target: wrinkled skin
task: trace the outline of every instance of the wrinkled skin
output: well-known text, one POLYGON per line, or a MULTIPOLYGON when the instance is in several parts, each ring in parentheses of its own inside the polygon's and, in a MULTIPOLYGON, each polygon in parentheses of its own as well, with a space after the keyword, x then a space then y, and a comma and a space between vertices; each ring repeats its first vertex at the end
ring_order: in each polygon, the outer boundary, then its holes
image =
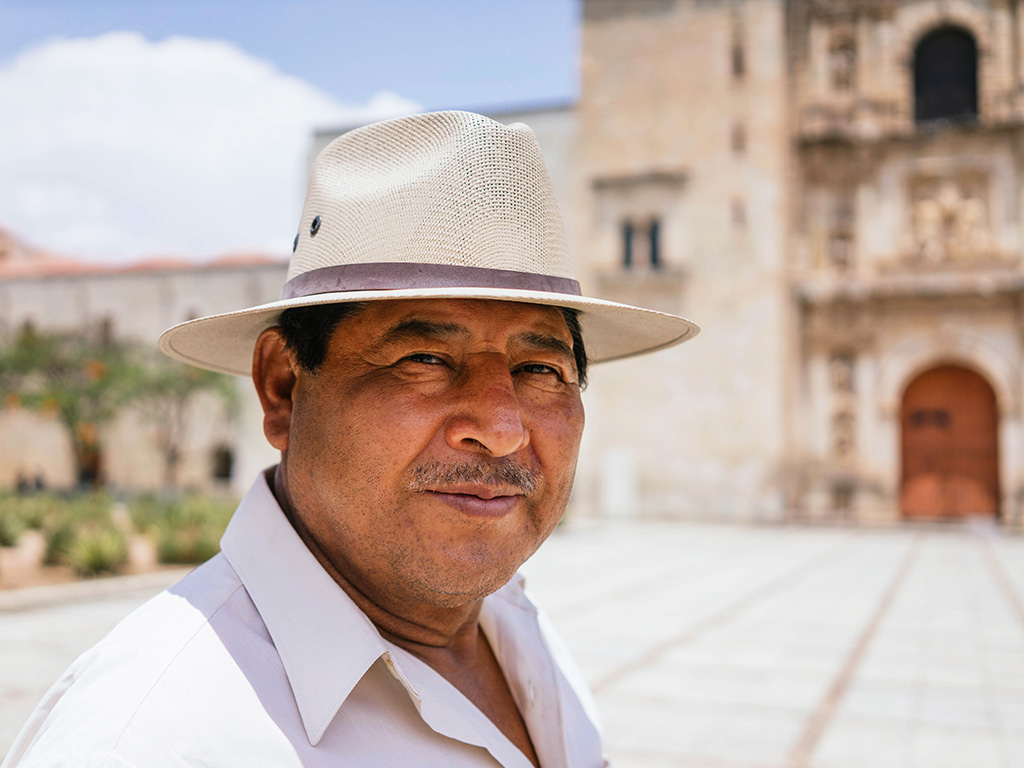
POLYGON ((436 299, 374 302, 354 316, 341 321, 331 339, 324 364, 313 374, 298 367, 275 329, 266 330, 257 344, 253 374, 265 410, 264 433, 283 454, 275 490, 300 533, 323 564, 380 626, 408 635, 410 622, 424 632, 416 637, 429 643, 429 627, 443 634, 452 613, 463 623, 476 602, 503 585, 554 529, 569 498, 584 420, 569 332, 558 308, 509 302, 436 299), (372 614, 375 609, 387 614, 395 626, 372 614))

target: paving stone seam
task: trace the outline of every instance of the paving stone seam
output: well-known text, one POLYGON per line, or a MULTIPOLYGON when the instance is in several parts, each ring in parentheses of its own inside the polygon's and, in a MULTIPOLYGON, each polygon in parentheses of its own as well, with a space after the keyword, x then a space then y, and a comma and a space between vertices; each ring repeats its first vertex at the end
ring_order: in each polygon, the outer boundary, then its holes
POLYGON ((1012 611, 1024 627, 1024 604, 1019 593, 1008 575, 1000 557, 995 551, 991 537, 978 535, 978 540, 985 556, 984 558, 1012 611))
POLYGON ((861 661, 882 620, 889 610, 898 592, 905 582, 921 550, 924 534, 919 532, 913 539, 871 618, 861 634, 831 686, 809 719, 803 733, 796 743, 786 763, 786 768, 805 768, 833 717, 840 701, 844 697, 855 672, 861 661))
POLYGON ((850 539, 857 534, 854 532, 833 545, 810 556, 797 565, 780 574, 770 581, 751 590, 711 615, 691 626, 681 633, 667 639, 631 661, 618 667, 592 683, 591 690, 596 695, 626 676, 656 661, 665 653, 674 647, 693 641, 703 633, 726 623, 752 604, 774 593, 780 592, 798 583, 803 572, 813 567, 820 561, 831 558, 836 550, 842 549, 850 539))

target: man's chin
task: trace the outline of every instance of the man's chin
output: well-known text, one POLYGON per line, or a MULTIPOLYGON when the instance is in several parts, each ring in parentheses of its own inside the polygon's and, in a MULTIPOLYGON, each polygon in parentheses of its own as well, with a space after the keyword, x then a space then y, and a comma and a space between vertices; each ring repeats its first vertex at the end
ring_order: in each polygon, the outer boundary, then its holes
POLYGON ((421 602, 441 607, 456 607, 480 600, 502 588, 513 578, 520 567, 541 545, 552 530, 539 531, 531 526, 510 536, 488 536, 489 531, 485 528, 473 537, 461 535, 443 537, 438 531, 432 539, 420 540, 421 548, 414 558, 406 561, 408 566, 398 575, 421 602))
POLYGON ((441 608, 456 608, 476 602, 499 590, 509 582, 518 570, 518 566, 506 566, 498 568, 493 561, 487 568, 472 567, 463 562, 452 562, 444 571, 432 574, 430 578, 421 580, 412 587, 423 602, 441 608))

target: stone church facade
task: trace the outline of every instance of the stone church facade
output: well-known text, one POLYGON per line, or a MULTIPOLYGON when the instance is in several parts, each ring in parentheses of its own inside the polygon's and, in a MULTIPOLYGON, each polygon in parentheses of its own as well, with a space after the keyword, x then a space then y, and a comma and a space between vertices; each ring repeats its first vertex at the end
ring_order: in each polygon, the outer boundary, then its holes
POLYGON ((994 516, 1013 528, 1022 525, 1024 436, 1021 422, 1024 273, 1021 223, 1024 182, 1024 92, 1021 45, 1024 26, 1013 0, 736 0, 585 0, 583 7, 581 95, 576 109, 578 167, 572 205, 576 251, 585 279, 603 296, 680 312, 707 326, 698 341, 647 360, 623 361, 593 383, 597 439, 589 447, 606 471, 590 487, 596 498, 615 490, 601 485, 634 485, 647 513, 892 522, 906 517, 994 516))
POLYGON ((1021 389, 1024 284, 1021 193, 1024 188, 1024 89, 1021 65, 1021 22, 1016 3, 857 3, 844 8, 812 4, 793 14, 795 105, 791 116, 798 169, 792 230, 801 349, 801 380, 793 385, 804 407, 802 423, 829 424, 816 438, 804 427, 800 443, 813 459, 802 474, 806 508, 814 515, 839 510, 870 517, 994 514, 1019 527, 1023 495, 1021 389))

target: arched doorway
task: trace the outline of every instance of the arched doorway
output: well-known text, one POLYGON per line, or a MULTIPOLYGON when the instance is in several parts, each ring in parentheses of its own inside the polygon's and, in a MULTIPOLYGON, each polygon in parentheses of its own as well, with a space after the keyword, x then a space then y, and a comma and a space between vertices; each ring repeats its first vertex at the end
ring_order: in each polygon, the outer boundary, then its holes
POLYGON ((997 516, 999 509, 998 455, 998 413, 994 390, 982 376, 966 368, 954 365, 942 365, 924 372, 911 381, 904 394, 901 415, 902 454, 901 513, 908 518, 949 518, 976 515, 997 516))
POLYGON ((970 122, 978 117, 978 61, 977 46, 971 34, 961 28, 949 26, 934 30, 921 39, 915 49, 913 61, 915 121, 920 123, 938 120, 948 120, 956 122, 970 122))

